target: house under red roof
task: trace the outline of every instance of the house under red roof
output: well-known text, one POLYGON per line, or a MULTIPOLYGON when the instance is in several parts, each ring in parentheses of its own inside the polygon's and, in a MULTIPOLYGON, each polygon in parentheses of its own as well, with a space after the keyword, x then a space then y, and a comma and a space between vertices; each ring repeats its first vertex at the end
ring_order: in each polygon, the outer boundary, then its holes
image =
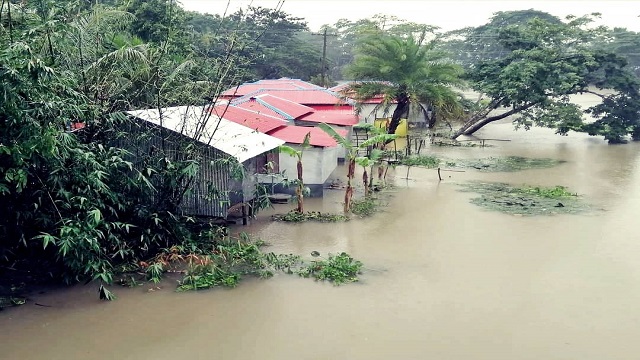
POLYGON ((243 125, 259 132, 266 133, 273 130, 287 125, 286 121, 280 118, 275 117, 230 105, 220 105, 211 109, 212 113, 221 118, 243 125))
POLYGON ((347 99, 343 99, 339 94, 322 88, 318 89, 299 89, 295 90, 277 89, 261 89, 244 96, 247 97, 256 97, 263 94, 267 94, 296 103, 308 106, 314 109, 323 108, 332 108, 336 109, 341 108, 352 108, 351 101, 347 99))
POLYGON ((296 120, 311 122, 316 123, 325 123, 334 125, 347 126, 352 126, 358 124, 359 120, 358 116, 352 111, 338 110, 320 110, 303 116, 296 120))
MULTIPOLYGON (((311 133, 310 138, 310 142, 311 146, 328 147, 338 146, 336 140, 326 133, 321 129, 317 127, 289 126, 276 129, 270 132, 269 135, 282 140, 288 143, 297 144, 302 144, 307 133, 311 133)), ((347 136, 347 131, 336 129, 339 134, 343 136, 347 136)))
POLYGON ((245 108, 250 108, 255 111, 269 113, 269 112, 277 114, 276 116, 289 120, 293 120, 309 114, 313 112, 313 108, 266 93, 253 97, 244 97, 233 102, 234 105, 245 108))
POLYGON ((287 84, 291 84, 299 88, 304 89, 312 89, 323 88, 319 86, 299 79, 293 79, 284 77, 279 79, 265 79, 257 81, 255 83, 272 85, 287 84))
POLYGON ((261 103, 256 101, 254 97, 241 102, 233 102, 233 106, 244 109, 249 110, 261 114, 265 114, 269 116, 276 117, 285 120, 289 120, 288 118, 277 111, 261 103))
POLYGON ((222 98, 238 98, 262 89, 279 89, 290 90, 313 89, 319 89, 324 90, 324 88, 318 86, 298 79, 282 78, 280 79, 273 79, 261 80, 251 83, 245 83, 233 88, 224 91, 221 95, 222 98))
POLYGON ((352 126, 358 123, 359 119, 351 107, 343 110, 336 110, 334 105, 329 107, 330 110, 314 110, 313 108, 268 94, 262 94, 255 97, 237 99, 232 104, 239 107, 289 120, 293 120, 314 123, 323 123, 342 126, 352 126))

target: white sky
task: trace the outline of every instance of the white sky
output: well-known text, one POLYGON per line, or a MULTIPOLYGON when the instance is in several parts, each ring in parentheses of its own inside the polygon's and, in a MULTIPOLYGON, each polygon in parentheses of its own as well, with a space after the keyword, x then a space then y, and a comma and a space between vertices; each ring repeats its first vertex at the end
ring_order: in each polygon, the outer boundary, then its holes
MULTIPOLYGON (((597 23, 611 27, 625 27, 630 30, 640 31, 640 0, 584 0, 580 1, 550 0, 529 1, 525 0, 448 0, 289 0, 284 0, 282 11, 294 16, 304 18, 312 31, 316 31, 324 24, 333 24, 339 19, 359 20, 381 13, 414 22, 438 26, 445 31, 457 29, 467 26, 478 26, 486 23, 494 12, 501 11, 534 9, 546 12, 564 18, 567 14, 580 16, 594 12, 602 13, 601 20, 597 23)), ((222 15, 229 2, 229 13, 249 5, 274 8, 279 4, 279 0, 181 0, 183 7, 188 10, 222 15)))

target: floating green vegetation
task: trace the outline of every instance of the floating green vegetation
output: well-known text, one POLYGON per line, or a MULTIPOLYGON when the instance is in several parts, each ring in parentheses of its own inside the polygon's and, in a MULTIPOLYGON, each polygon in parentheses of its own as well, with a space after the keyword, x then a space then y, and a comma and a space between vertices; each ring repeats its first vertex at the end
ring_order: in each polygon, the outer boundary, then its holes
POLYGON ((400 160, 400 165, 409 166, 416 166, 428 168, 437 168, 440 164, 440 159, 436 157, 432 156, 415 155, 415 156, 406 157, 400 160))
POLYGON ((291 222, 303 222, 307 221, 328 222, 339 222, 348 221, 349 219, 347 216, 340 214, 323 213, 314 211, 310 211, 302 213, 295 210, 292 210, 285 214, 276 214, 272 216, 272 219, 276 221, 291 222))
POLYGON ((579 213, 588 210, 588 207, 577 194, 569 192, 564 186, 546 187, 539 187, 525 186, 517 187, 502 183, 488 183, 474 182, 462 185, 465 191, 479 193, 481 196, 471 199, 472 203, 491 210, 517 215, 545 215, 565 213, 579 213))
POLYGON ((17 296, 0 296, 0 311, 1 309, 9 307, 22 305, 26 303, 26 298, 17 296))
POLYGON ((355 215, 362 217, 367 217, 372 215, 378 211, 380 205, 378 199, 371 197, 367 198, 363 198, 354 200, 353 199, 351 207, 351 212, 355 215))
POLYGON ((359 261, 355 260, 345 252, 335 255, 329 254, 327 259, 313 261, 308 265, 301 268, 297 272, 300 276, 307 277, 313 277, 317 280, 327 280, 332 282, 337 285, 358 281, 358 274, 360 274, 363 264, 359 261))
POLYGON ((512 172, 530 169, 534 169, 549 168, 560 164, 564 161, 546 158, 529 158, 517 156, 509 156, 505 157, 492 157, 481 159, 472 159, 452 160, 447 162, 447 166, 453 166, 461 168, 471 168, 486 172, 512 172))
POLYGON ((479 142, 475 142, 467 141, 464 142, 446 139, 441 139, 443 140, 435 140, 431 142, 432 147, 433 146, 446 147, 493 147, 494 145, 487 144, 483 144, 479 142))
MULTIPOLYGON (((277 272, 282 272, 288 274, 296 274, 303 277, 312 277, 318 280, 326 280, 338 285, 350 282, 358 281, 358 275, 362 266, 361 262, 355 260, 345 253, 334 255, 329 254, 327 259, 321 260, 316 260, 306 263, 299 255, 266 253, 261 250, 265 243, 252 240, 247 234, 241 234, 240 238, 231 240, 216 245, 211 254, 201 255, 192 255, 187 259, 188 265, 185 275, 179 284, 177 291, 183 291, 207 289, 215 287, 236 287, 243 277, 249 276, 263 278, 269 278, 277 272)), ((321 255, 315 251, 311 254, 315 257, 321 255)))

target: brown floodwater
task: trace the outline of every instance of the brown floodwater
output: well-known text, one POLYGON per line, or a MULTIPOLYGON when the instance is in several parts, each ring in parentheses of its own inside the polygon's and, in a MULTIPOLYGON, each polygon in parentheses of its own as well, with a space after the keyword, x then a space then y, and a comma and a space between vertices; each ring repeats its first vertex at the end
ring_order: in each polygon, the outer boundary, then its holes
MULTIPOLYGON (((0 312, 0 359, 446 359, 503 360, 604 359, 640 359, 640 239, 637 223, 640 212, 640 144, 610 146, 601 140, 582 135, 558 136, 545 129, 514 132, 510 124, 493 124, 482 130, 477 136, 512 140, 484 148, 430 148, 426 150, 451 159, 513 155, 564 160, 559 166, 511 173, 443 172, 444 181, 438 182, 436 171, 412 168, 407 180, 405 168, 397 168, 393 180, 396 186, 384 211, 372 217, 338 224, 291 224, 271 222, 267 211, 245 229, 270 243, 269 251, 308 255, 315 250, 325 254, 346 251, 366 265, 360 282, 338 287, 284 274, 267 280, 246 280, 238 288, 175 294, 175 282, 167 281, 160 290, 150 292, 151 285, 132 289, 114 288, 119 298, 113 302, 98 301, 96 285, 80 286, 34 295, 27 305, 0 312), (487 211, 468 202, 474 194, 462 192, 457 184, 472 180, 500 181, 521 185, 563 185, 582 195, 595 209, 586 214, 522 217, 487 211), (52 307, 35 306, 35 302, 52 307)), ((324 199, 307 199, 307 210, 339 211, 341 191, 330 191, 324 199)), ((286 212, 290 206, 278 205, 276 212, 286 212)))

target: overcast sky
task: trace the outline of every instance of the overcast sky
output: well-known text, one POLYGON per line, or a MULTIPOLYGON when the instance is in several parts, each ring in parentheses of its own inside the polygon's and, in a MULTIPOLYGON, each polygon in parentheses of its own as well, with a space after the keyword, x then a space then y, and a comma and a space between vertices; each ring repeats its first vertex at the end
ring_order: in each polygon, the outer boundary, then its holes
MULTIPOLYGON (((290 0, 284 0, 283 11, 294 16, 304 18, 312 31, 318 30, 323 24, 332 24, 341 18, 357 20, 381 13, 392 15, 414 22, 438 26, 445 31, 457 29, 467 26, 477 26, 486 23, 493 13, 499 11, 534 9, 544 11, 562 18, 568 15, 583 15, 594 12, 602 13, 600 24, 612 27, 624 27, 634 31, 640 31, 640 0, 615 1, 611 0, 584 0, 580 1, 546 0, 529 1, 525 0, 453 0, 447 1, 437 0, 290 0)), ((183 7, 188 10, 217 14, 223 14, 228 2, 230 12, 250 5, 274 8, 279 4, 279 0, 182 0, 183 7)))

